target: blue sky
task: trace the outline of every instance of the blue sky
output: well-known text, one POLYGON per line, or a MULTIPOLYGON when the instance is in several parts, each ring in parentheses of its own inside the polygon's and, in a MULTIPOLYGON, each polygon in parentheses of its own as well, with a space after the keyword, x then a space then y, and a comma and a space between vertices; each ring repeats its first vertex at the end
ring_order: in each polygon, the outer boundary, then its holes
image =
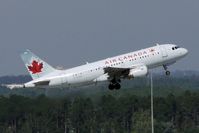
POLYGON ((170 68, 177 70, 199 70, 198 52, 199 28, 199 0, 165 0, 167 1, 153 0, 148 1, 146 0, 0 0, 0 62, 0 76, 7 75, 12 75, 27 74, 23 63, 20 58, 19 54, 25 50, 29 49, 53 66, 64 66, 64 68, 69 68, 77 65, 81 65, 88 61, 91 62, 111 56, 117 55, 155 45, 155 43, 174 43, 187 48, 190 52, 188 56, 170 68))

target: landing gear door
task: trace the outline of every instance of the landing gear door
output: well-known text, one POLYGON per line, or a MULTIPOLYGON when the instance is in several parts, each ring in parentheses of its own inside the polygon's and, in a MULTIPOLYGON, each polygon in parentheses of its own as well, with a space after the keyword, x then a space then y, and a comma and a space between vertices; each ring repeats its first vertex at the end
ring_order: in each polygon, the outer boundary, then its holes
POLYGON ((163 46, 160 45, 159 47, 163 58, 169 57, 168 56, 167 49, 163 46))

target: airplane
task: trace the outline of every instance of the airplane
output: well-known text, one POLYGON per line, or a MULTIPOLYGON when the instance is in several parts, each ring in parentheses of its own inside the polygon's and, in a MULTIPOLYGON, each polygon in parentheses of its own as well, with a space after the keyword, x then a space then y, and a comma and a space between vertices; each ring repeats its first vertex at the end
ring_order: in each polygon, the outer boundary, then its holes
POLYGON ((121 80, 128 79, 132 79, 147 76, 149 72, 149 70, 158 67, 163 66, 165 71, 166 75, 170 75, 170 71, 168 70, 168 66, 173 64, 180 59, 184 57, 188 54, 188 50, 180 47, 174 44, 164 44, 160 45, 158 44, 155 46, 133 52, 113 57, 102 60, 92 63, 87 63, 83 65, 69 69, 63 70, 59 70, 54 68, 45 62, 34 54, 29 50, 27 50, 23 53, 21 55, 22 60, 24 61, 25 65, 33 80, 29 82, 22 84, 12 84, 5 86, 11 89, 20 88, 54 88, 63 87, 68 88, 86 86, 91 84, 96 85, 101 82, 108 81, 109 83, 108 88, 111 90, 119 90, 121 87, 121 80))

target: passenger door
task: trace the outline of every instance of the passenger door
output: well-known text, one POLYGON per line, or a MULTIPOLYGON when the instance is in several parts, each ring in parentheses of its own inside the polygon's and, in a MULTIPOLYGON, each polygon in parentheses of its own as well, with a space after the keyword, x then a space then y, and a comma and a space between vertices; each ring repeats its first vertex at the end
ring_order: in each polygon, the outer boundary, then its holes
POLYGON ((167 48, 166 50, 165 46, 160 46, 162 45, 159 46, 162 56, 162 58, 164 58, 168 57, 167 48))

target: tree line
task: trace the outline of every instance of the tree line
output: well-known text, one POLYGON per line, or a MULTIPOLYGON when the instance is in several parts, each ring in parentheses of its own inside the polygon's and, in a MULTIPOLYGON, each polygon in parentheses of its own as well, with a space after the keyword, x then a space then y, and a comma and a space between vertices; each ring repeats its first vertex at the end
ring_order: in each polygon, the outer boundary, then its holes
MULTIPOLYGON (((50 98, 43 95, 33 98, 15 95, 12 95, 8 97, 2 96, 0 98, 0 133, 147 133, 151 132, 150 101, 150 96, 138 96, 134 95, 116 96, 109 94, 102 96, 96 101, 91 98, 81 97, 76 97, 72 99, 66 98, 50 98)), ((199 93, 186 91, 182 95, 178 96, 171 94, 164 97, 154 97, 154 106, 155 128, 155 132, 160 133, 199 133, 199 93)))

